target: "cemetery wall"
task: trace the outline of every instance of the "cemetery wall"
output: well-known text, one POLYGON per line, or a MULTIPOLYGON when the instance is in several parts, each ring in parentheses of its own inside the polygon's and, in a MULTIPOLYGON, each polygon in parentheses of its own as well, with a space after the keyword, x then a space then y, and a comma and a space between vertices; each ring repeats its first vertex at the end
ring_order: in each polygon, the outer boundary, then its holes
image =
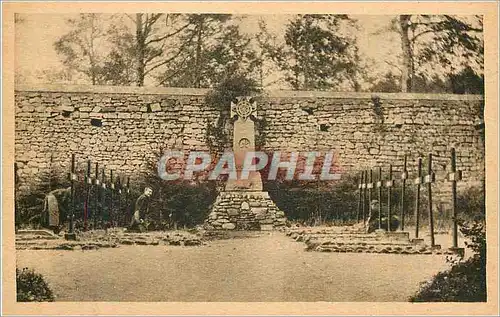
MULTIPOLYGON (((449 168, 449 154, 452 147, 456 147, 459 169, 463 170, 462 187, 480 184, 484 178, 484 144, 483 97, 472 95, 361 93, 288 91, 269 91, 257 97, 260 137, 265 151, 286 151, 334 150, 342 172, 351 172, 380 165, 385 168, 392 162, 395 174, 400 171, 404 153, 408 155, 408 168, 411 174, 415 168, 415 159, 430 152, 434 153, 435 171, 438 178, 443 178, 449 168)), ((121 174, 136 177, 151 164, 155 165, 160 148, 183 150, 208 150, 207 135, 208 126, 217 122, 220 113, 204 101, 208 90, 202 89, 46 85, 42 86, 18 86, 15 91, 15 159, 18 165, 19 182, 21 186, 38 179, 51 168, 55 172, 68 172, 71 153, 75 153, 81 170, 85 168, 87 158, 121 174)))

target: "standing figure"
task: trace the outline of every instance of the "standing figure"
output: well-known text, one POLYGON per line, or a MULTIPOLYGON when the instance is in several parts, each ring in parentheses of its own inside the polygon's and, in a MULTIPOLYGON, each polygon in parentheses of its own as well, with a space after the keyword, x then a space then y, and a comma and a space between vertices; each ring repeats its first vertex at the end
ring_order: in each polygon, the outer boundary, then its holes
POLYGON ((57 189, 50 192, 45 196, 44 203, 44 207, 41 219, 41 225, 52 230, 57 234, 60 230, 64 222, 70 215, 69 215, 71 199, 71 187, 61 189, 57 189))
POLYGON ((142 232, 147 230, 147 223, 145 223, 145 218, 148 214, 149 202, 150 197, 153 191, 151 187, 146 187, 143 194, 138 197, 135 204, 134 211, 130 225, 129 230, 137 230, 142 232))

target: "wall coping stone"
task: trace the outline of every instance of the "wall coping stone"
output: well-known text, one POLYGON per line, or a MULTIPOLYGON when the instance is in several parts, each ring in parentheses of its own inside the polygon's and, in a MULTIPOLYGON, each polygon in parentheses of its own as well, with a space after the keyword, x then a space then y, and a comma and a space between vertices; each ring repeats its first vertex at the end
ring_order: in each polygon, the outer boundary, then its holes
MULTIPOLYGON (((266 90, 258 97, 269 98, 313 98, 336 99, 366 99, 370 100, 375 97, 385 100, 433 100, 456 101, 484 101, 484 95, 435 94, 427 93, 388 93, 366 92, 343 92, 321 91, 304 91, 282 90, 266 90)), ((16 92, 80 93, 120 94, 160 95, 199 96, 205 96, 211 89, 197 88, 159 87, 114 86, 71 85, 61 84, 38 84, 28 85, 22 84, 15 87, 16 92)))

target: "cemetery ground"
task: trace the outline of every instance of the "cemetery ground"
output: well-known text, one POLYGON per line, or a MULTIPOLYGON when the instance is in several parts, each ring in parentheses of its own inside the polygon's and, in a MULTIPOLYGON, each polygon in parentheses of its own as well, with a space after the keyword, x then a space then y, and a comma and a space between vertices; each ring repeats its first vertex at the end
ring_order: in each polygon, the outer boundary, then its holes
MULTIPOLYGON (((94 244, 72 245, 68 241, 65 248, 50 248, 50 240, 42 247, 23 247, 29 240, 17 242, 17 268, 29 267, 42 274, 54 293, 56 301, 271 301, 407 301, 419 288, 421 283, 429 280, 437 273, 451 267, 446 261, 446 255, 420 255, 353 253, 306 252, 304 243, 294 241, 282 231, 260 232, 230 232, 224 237, 200 238, 196 234, 183 231, 167 231, 128 235, 122 233, 88 234, 85 239, 94 240, 94 244)), ((452 238, 447 234, 436 234, 436 243, 445 248, 451 247, 452 238)), ((461 239, 460 247, 465 243, 461 239)))

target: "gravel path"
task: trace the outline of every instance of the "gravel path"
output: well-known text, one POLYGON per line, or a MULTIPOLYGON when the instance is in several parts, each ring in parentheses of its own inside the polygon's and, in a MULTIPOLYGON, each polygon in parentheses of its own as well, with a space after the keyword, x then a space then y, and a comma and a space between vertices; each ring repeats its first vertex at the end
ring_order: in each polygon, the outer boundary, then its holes
POLYGON ((439 271, 447 268, 444 256, 304 252, 304 243, 295 242, 277 231, 252 238, 212 241, 208 246, 196 247, 154 246, 122 246, 118 248, 83 251, 17 250, 17 267, 30 267, 44 275, 57 296, 56 301, 299 301, 407 301, 408 297, 418 290, 419 283, 429 279, 439 271))

